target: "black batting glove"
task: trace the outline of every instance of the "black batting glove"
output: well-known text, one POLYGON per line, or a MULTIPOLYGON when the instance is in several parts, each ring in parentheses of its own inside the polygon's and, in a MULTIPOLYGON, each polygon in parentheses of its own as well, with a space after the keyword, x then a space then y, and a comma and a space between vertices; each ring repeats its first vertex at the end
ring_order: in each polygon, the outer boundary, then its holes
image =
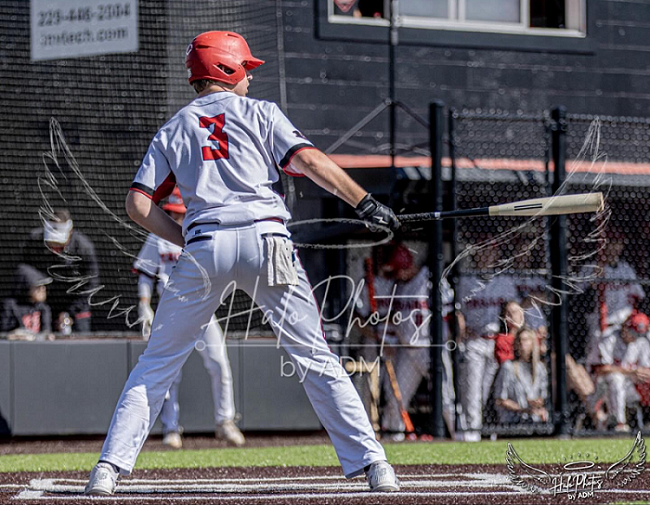
POLYGON ((359 217, 361 219, 372 225, 379 225, 387 227, 392 231, 396 230, 400 227, 400 223, 392 209, 374 199, 369 192, 359 203, 355 209, 355 211, 359 217))

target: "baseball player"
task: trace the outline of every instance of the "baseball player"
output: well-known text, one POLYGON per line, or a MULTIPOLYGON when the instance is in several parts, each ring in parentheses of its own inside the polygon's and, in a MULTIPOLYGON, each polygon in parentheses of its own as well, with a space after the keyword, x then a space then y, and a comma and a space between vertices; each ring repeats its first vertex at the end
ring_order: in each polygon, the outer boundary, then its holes
MULTIPOLYGON (((599 399, 604 397, 610 415, 614 417, 616 421, 615 431, 624 432, 629 432, 630 428, 627 422, 625 409, 628 404, 639 402, 640 398, 638 393, 634 386, 634 382, 647 382, 650 378, 650 356, 648 350, 647 336, 650 323, 648 316, 639 312, 633 312, 620 328, 611 327, 604 331, 598 341, 597 345, 593 346, 587 358, 587 365, 596 376, 596 392, 593 400, 596 404, 599 399)), ((607 418, 602 416, 599 427, 604 429, 607 418)))
MULTIPOLYGON (((423 378, 428 377, 430 358, 430 337, 429 328, 431 316, 429 305, 429 296, 432 288, 429 271, 426 266, 418 267, 409 249, 404 244, 397 244, 387 262, 379 268, 382 273, 381 279, 391 279, 391 283, 379 282, 375 287, 378 308, 390 305, 391 332, 397 344, 389 353, 394 364, 397 381, 405 408, 407 408, 423 378)), ((385 380, 384 389, 387 400, 382 426, 383 431, 390 433, 390 438, 394 441, 405 440, 404 423, 400 415, 398 403, 389 380, 385 380)), ((448 349, 443 348, 443 411, 449 421, 453 412, 454 395, 451 362, 448 349)), ((453 300, 453 292, 447 282, 443 279, 443 316, 447 317, 451 312, 453 300)), ((443 325, 444 343, 448 338, 448 327, 443 325)))
MULTIPOLYGON (((458 284, 458 298, 461 302, 466 324, 466 340, 464 344, 463 365, 461 371, 461 397, 462 409, 461 424, 465 430, 461 438, 466 441, 480 441, 482 428, 483 408, 487 403, 494 378, 498 369, 495 357, 495 346, 493 338, 499 331, 499 316, 501 308, 507 301, 515 299, 517 295, 515 282, 511 275, 503 274, 496 276, 484 276, 479 273, 462 275, 458 284)), ((474 255, 477 271, 493 271, 499 255, 499 250, 496 245, 488 244, 477 249, 474 255)))
MULTIPOLYGON (((595 287, 596 291, 600 291, 600 306, 586 316, 589 335, 598 340, 600 333, 610 326, 619 327, 628 317, 641 300, 646 296, 642 287, 637 281, 638 277, 633 267, 621 257, 625 247, 625 236, 621 231, 613 228, 607 230, 607 241, 599 259, 599 263, 603 270, 598 276, 610 281, 600 284, 596 283, 595 287), (601 322, 601 314, 606 315, 601 322)), ((594 267, 584 267, 580 277, 594 275, 594 267)))
POLYGON ((162 238, 184 248, 158 305, 148 345, 128 379, 114 413, 98 464, 93 468, 85 493, 92 495, 112 495, 119 474, 129 474, 164 401, 164 397, 204 330, 215 322, 214 311, 235 286, 247 292, 263 310, 281 344, 305 378, 303 384, 314 409, 331 438, 346 478, 365 474, 372 491, 398 491, 399 484, 372 427, 358 395, 337 356, 329 350, 322 331, 319 310, 285 224, 291 216, 281 197, 271 187, 279 179, 278 166, 292 176, 306 176, 354 207, 361 220, 395 229, 400 225, 392 210, 378 202, 300 133, 273 103, 247 98, 251 70, 265 63, 252 55, 244 38, 233 32, 206 32, 196 37, 187 48, 186 61, 190 82, 199 96, 170 119, 155 136, 136 175, 125 204, 131 219, 162 238), (181 227, 155 204, 177 183, 188 211, 181 227))
MULTIPOLYGON (((216 437, 224 440, 237 447, 244 445, 246 439, 234 423, 235 409, 232 376, 225 345, 225 338, 218 323, 208 326, 197 349, 203 359, 206 369, 210 375, 213 395, 216 437)), ((172 270, 182 252, 182 248, 151 233, 145 242, 134 264, 134 271, 139 274, 138 288, 139 296, 139 315, 143 323, 145 336, 149 336, 154 315, 151 305, 151 295, 155 283, 160 298, 172 270)), ((179 388, 182 375, 180 371, 166 396, 161 411, 161 419, 163 427, 163 444, 178 449, 182 448, 181 428, 179 424, 180 413, 178 399, 179 388)), ((179 189, 175 188, 168 200, 162 207, 178 224, 182 224, 186 211, 179 189)))

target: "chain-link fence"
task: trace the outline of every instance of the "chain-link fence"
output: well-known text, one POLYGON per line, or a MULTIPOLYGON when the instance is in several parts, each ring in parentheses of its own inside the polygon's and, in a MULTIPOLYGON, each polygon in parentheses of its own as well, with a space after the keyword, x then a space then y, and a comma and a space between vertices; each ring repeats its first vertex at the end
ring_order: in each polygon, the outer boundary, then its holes
POLYGON ((648 224, 648 141, 650 133, 650 122, 646 119, 568 115, 567 140, 568 174, 567 183, 569 192, 603 191, 608 199, 606 212, 596 217, 585 215, 570 216, 568 223, 569 273, 576 282, 576 293, 569 297, 569 350, 578 371, 587 370, 583 380, 568 381, 571 387, 569 399, 574 430, 578 432, 593 430, 601 431, 643 429, 648 420, 648 396, 642 369, 649 366, 646 336, 637 334, 629 329, 644 330, 633 324, 635 312, 648 314, 650 310, 645 296, 649 279, 646 256, 650 242, 648 224))
MULTIPOLYGON (((545 291, 550 282, 547 226, 544 218, 485 218, 455 220, 448 223, 457 238, 457 253, 452 284, 455 289, 457 307, 464 316, 464 330, 457 335, 459 345, 455 361, 458 374, 458 427, 464 439, 475 440, 482 434, 524 431, 547 432, 551 430, 550 346, 548 340, 549 314, 545 291), (533 344, 530 350, 524 345, 528 341, 533 344)), ((453 138, 457 180, 454 190, 457 208, 473 208, 547 196, 547 171, 550 143, 547 116, 512 115, 505 112, 453 111, 453 138)))
MULTIPOLYGON (((504 111, 450 110, 443 169, 444 210, 482 207, 557 194, 604 192, 607 206, 599 213, 566 215, 566 274, 557 282, 557 265, 552 265, 556 217, 478 217, 443 221, 446 268, 440 289, 443 295, 443 342, 457 341, 456 351, 442 351, 443 382, 434 384, 429 353, 399 340, 400 325, 390 318, 408 307, 404 295, 418 294, 425 307, 432 289, 421 283, 412 294, 407 288, 415 272, 426 269, 432 229, 425 225, 403 231, 403 243, 348 253, 348 273, 366 284, 357 301, 358 331, 351 333, 349 354, 360 364, 377 364, 378 380, 357 370, 356 379, 378 428, 397 440, 409 434, 385 362, 393 360, 403 405, 418 433, 430 433, 433 398, 440 391, 446 430, 460 439, 476 440, 483 436, 568 432, 576 434, 643 429, 649 421, 650 401, 647 382, 650 360, 647 319, 637 314, 650 312, 645 291, 649 285, 645 257, 649 244, 647 157, 650 121, 636 118, 605 118, 571 115, 558 122, 547 112, 536 115, 511 114, 504 111), (566 159, 565 182, 555 180, 554 141, 566 159), (552 320, 559 305, 566 310, 566 321, 561 332, 552 320), (568 349, 562 370, 558 370, 557 350, 568 349), (403 281, 397 278, 412 262, 416 265, 403 281), (444 300, 448 280, 454 298, 444 300), (422 363, 429 367, 428 373, 420 373, 422 363), (459 316, 450 317, 452 303, 459 316), (411 257, 402 265, 400 258, 411 257), (567 144, 557 141, 563 135, 567 144)), ((410 212, 414 201, 421 206, 424 200, 410 195, 401 212, 410 212)), ((429 333, 420 343, 430 345, 429 333)), ((431 197, 424 205, 431 211, 431 197)))
MULTIPOLYGON (((135 52, 114 53, 115 44, 106 43, 105 54, 85 56, 80 39, 91 37, 99 15, 109 14, 92 11, 93 7, 65 10, 58 3, 34 2, 15 0, 0 4, 0 58, 4 64, 0 66, 0 148, 3 154, 0 175, 5 191, 13 205, 5 205, 0 213, 0 230, 4 238, 5 257, 0 263, 0 276, 12 280, 18 263, 27 261, 38 252, 38 265, 56 280, 48 287, 55 320, 58 313, 67 310, 73 317, 92 314, 90 329, 97 332, 136 331, 129 326, 137 319, 137 277, 131 273, 133 262, 146 237, 131 224, 123 209, 127 190, 154 134, 179 108, 196 96, 188 83, 184 61, 186 47, 195 35, 208 30, 236 30, 247 38, 256 55, 267 62, 255 74, 255 96, 285 105, 281 12, 279 0, 261 0, 257 2, 221 1, 217 7, 214 1, 172 2, 161 0, 128 1, 109 5, 113 25, 128 17, 135 17, 130 36, 138 43, 135 52), (43 245, 43 228, 55 209, 68 209, 80 246, 55 252, 43 245), (64 56, 54 59, 32 58, 33 53, 50 51, 53 44, 65 44, 64 56), (51 34, 30 42, 30 20, 51 34)), ((261 330, 262 314, 256 310, 252 323, 247 314, 230 323, 231 330, 261 330)), ((250 309, 250 299, 238 292, 231 314, 250 309)), ((12 281, 0 285, 0 299, 16 295, 12 281)), ((227 302, 219 313, 225 318, 229 307, 227 302)))
MULTIPOLYGON (((565 194, 601 191, 606 194, 606 210, 595 214, 579 214, 567 216, 568 273, 559 292, 553 286, 549 218, 481 218, 457 220, 448 226, 454 229, 458 250, 452 255, 457 263, 449 274, 456 291, 457 306, 465 317, 465 329, 457 337, 460 345, 455 360, 457 367, 458 427, 470 441, 479 435, 528 432, 551 433, 562 419, 557 405, 563 405, 567 415, 565 429, 571 432, 642 429, 648 418, 648 400, 644 372, 637 372, 650 364, 644 317, 635 317, 636 312, 648 313, 644 290, 647 283, 645 252, 650 244, 647 224, 647 160, 649 121, 635 118, 603 118, 569 115, 566 122, 566 178, 559 192, 565 194), (558 380, 551 310, 561 301, 568 307, 566 381, 567 404, 558 404, 558 380)), ((551 131, 556 125, 548 114, 529 117, 498 112, 454 111, 452 139, 457 181, 452 189, 459 208, 478 207, 550 195, 554 173, 551 151, 551 131)))

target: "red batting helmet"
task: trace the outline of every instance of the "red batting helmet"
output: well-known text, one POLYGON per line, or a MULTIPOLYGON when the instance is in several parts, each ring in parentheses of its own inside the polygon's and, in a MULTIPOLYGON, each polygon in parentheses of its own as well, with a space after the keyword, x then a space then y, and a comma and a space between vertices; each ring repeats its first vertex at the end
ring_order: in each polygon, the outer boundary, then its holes
POLYGON ((401 244, 396 246, 391 255, 388 264, 393 271, 399 271, 406 270, 412 266, 413 262, 413 256, 409 249, 401 244))
POLYGON ((639 335, 646 335, 650 326, 650 319, 646 314, 639 312, 633 312, 624 323, 624 327, 630 330, 639 335))
POLYGON ((265 64, 263 60, 253 57, 249 47, 244 38, 237 33, 225 31, 210 31, 198 35, 189 45, 186 52, 186 64, 190 84, 196 80, 209 79, 234 85, 246 77, 246 70, 251 70, 265 64))
POLYGON ((167 202, 164 205, 163 203, 162 210, 174 212, 181 214, 185 214, 187 210, 182 199, 179 188, 175 187, 172 193, 168 198, 167 202))

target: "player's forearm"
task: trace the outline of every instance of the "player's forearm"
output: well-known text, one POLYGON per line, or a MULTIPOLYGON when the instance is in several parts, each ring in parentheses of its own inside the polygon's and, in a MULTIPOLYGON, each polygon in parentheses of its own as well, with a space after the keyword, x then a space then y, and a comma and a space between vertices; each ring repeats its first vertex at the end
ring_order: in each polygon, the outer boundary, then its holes
POLYGON ((500 407, 510 411, 517 412, 524 412, 525 410, 518 403, 513 400, 507 399, 496 399, 495 404, 500 407))
POLYGON ((140 274, 138 282, 138 293, 140 302, 150 304, 153 289, 154 281, 153 279, 146 275, 140 274))
POLYGON ((355 208, 368 192, 358 184, 342 169, 321 151, 314 149, 308 149, 300 152, 293 158, 292 163, 302 173, 321 187, 343 200, 355 208))
POLYGON ((160 237, 181 247, 184 247, 184 239, 182 235, 182 227, 172 219, 149 198, 142 194, 134 191, 130 191, 126 200, 126 210, 130 218, 148 231, 160 237))
POLYGON ((601 365, 597 370, 597 375, 604 375, 614 373, 620 373, 624 375, 629 375, 633 373, 633 371, 627 368, 615 365, 601 365))

